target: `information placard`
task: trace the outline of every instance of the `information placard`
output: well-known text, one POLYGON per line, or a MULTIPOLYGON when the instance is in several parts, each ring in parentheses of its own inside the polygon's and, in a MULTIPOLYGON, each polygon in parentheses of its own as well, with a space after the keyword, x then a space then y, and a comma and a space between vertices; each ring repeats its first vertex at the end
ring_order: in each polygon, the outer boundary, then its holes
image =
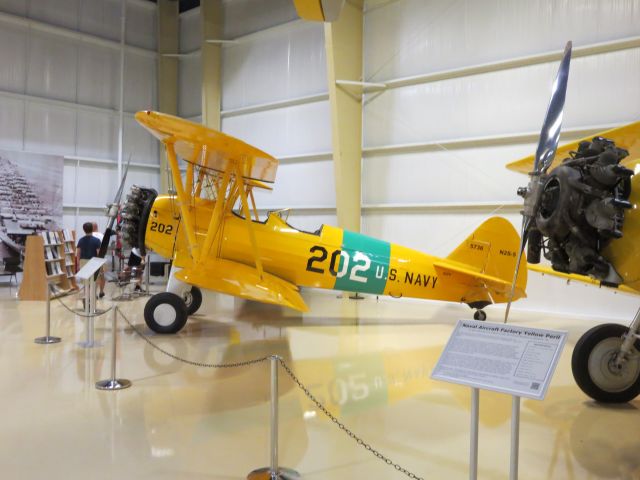
POLYGON ((106 259, 98 257, 92 257, 75 275, 76 279, 84 281, 89 279, 106 263, 106 259))
POLYGON ((532 328, 499 323, 459 320, 433 371, 431 378, 519 396, 542 400, 545 396, 551 379, 566 340, 567 332, 532 328))

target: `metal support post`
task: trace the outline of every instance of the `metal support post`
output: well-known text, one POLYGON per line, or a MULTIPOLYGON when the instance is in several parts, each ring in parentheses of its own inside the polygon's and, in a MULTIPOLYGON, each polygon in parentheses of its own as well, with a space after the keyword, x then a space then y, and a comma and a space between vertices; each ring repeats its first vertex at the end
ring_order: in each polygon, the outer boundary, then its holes
POLYGON ((119 310, 117 306, 113 308, 112 335, 111 364, 111 375, 110 379, 100 381, 96 382, 96 388, 100 390, 108 390, 113 391, 127 388, 131 386, 131 381, 124 379, 120 379, 116 378, 116 360, 117 328, 117 318, 119 310))
POLYGON ((90 290, 89 281, 85 279, 84 284, 84 292, 83 309, 83 313, 88 316, 90 312, 90 290))
POLYGON ((50 336, 51 305, 50 304, 51 300, 50 293, 47 288, 46 309, 46 335, 43 337, 38 337, 33 341, 38 344, 48 344, 59 343, 62 339, 59 337, 50 336))
POLYGON ((253 471, 247 476, 247 480, 297 480, 301 478, 299 473, 291 469, 280 467, 278 465, 278 415, 279 411, 278 406, 278 364, 282 358, 276 355, 270 356, 271 374, 270 433, 270 467, 264 467, 253 471))
POLYGON ((509 480, 517 480, 518 476, 519 446, 519 437, 520 415, 520 396, 512 396, 512 407, 511 430, 511 444, 510 467, 510 471, 509 480))
POLYGON ((150 281, 150 256, 148 253, 145 258, 145 265, 144 269, 145 279, 145 295, 149 295, 150 293, 149 287, 150 281))
POLYGON ((95 306, 96 302, 96 298, 95 294, 96 288, 95 281, 92 276, 88 281, 85 281, 85 285, 84 312, 86 320, 86 338, 84 342, 79 342, 78 345, 84 348, 91 348, 101 346, 101 344, 95 341, 94 328, 94 318, 97 314, 95 306))
POLYGON ((96 283, 94 278, 93 277, 90 281, 89 286, 89 296, 89 303, 90 309, 89 307, 89 312, 92 316, 96 314, 96 283))
POLYGON ((470 436, 470 446, 469 469, 469 480, 477 480, 478 456, 478 443, 479 421, 479 388, 471 388, 471 413, 470 436))

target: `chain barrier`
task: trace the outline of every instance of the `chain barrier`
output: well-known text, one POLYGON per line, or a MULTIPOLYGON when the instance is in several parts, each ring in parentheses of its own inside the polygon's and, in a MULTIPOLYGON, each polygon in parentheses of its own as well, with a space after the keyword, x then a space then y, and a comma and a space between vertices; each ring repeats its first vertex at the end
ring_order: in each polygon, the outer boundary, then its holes
POLYGON ((291 370, 281 357, 273 355, 269 355, 255 359, 240 362, 217 364, 191 361, 180 357, 165 350, 157 345, 150 339, 128 319, 120 309, 117 311, 133 331, 152 347, 167 356, 173 359, 192 366, 210 368, 230 368, 246 366, 264 362, 274 357, 276 358, 284 370, 310 400, 335 424, 359 445, 364 448, 376 457, 399 472, 414 480, 424 480, 424 478, 417 475, 404 468, 381 453, 363 440, 342 423, 333 415, 327 409, 304 385, 291 370))
POLYGON ((341 430, 343 431, 359 445, 379 459, 386 463, 386 464, 395 468, 395 470, 407 476, 412 479, 419 480, 424 480, 423 477, 420 477, 399 465, 381 453, 363 440, 341 422, 333 415, 327 409, 303 384, 292 371, 282 358, 277 357, 282 367, 289 376, 312 402, 341 430))
POLYGON ((240 362, 230 363, 223 363, 219 364, 211 363, 197 362, 182 358, 165 350, 154 343, 129 320, 119 308, 118 311, 120 315, 133 331, 152 347, 167 356, 173 359, 192 366, 210 368, 231 368, 251 365, 263 362, 270 359, 272 355, 269 355, 255 359, 240 362))
POLYGON ((81 317, 88 318, 98 317, 107 313, 113 309, 114 305, 111 306, 107 309, 102 311, 87 315, 71 308, 64 303, 60 298, 56 297, 54 299, 59 303, 67 310, 73 314, 81 317))

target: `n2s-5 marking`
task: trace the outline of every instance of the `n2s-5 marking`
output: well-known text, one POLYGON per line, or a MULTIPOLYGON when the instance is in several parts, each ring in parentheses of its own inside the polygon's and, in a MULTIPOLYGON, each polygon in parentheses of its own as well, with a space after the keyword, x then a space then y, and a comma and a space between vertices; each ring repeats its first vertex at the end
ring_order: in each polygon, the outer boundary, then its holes
MULTIPOLYGON (((348 252, 338 249, 332 252, 329 264, 329 273, 333 276, 340 278, 344 277, 348 271, 351 258, 348 252)), ((353 256, 354 265, 348 278, 354 282, 367 283, 368 278, 358 274, 368 271, 371 265, 371 259, 365 254, 358 251, 353 256)), ((306 269, 308 271, 316 273, 323 274, 325 270, 322 265, 328 257, 328 252, 323 246, 315 245, 310 248, 310 253, 314 254, 308 259, 306 269), (313 266, 318 263, 321 266, 313 266)))
POLYGON ((152 221, 151 224, 150 231, 154 232, 163 233, 169 235, 172 233, 173 229, 173 225, 169 224, 165 224, 160 222, 152 221))

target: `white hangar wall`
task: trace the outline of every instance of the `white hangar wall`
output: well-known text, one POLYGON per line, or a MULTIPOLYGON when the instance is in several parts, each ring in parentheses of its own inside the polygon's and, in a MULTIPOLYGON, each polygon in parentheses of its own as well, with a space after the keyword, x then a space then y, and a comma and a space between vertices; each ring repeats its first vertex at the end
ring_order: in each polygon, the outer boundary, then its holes
MULTIPOLYGON (((504 170, 505 163, 533 153, 560 58, 542 60, 539 56, 562 49, 566 40, 573 40, 574 48, 561 141, 570 141, 594 132, 596 128, 623 124, 640 118, 640 90, 636 81, 640 76, 640 1, 602 2, 595 0, 550 1, 546 0, 429 1, 405 0, 394 2, 369 2, 365 15, 364 80, 394 85, 380 94, 371 94, 365 99, 363 137, 363 232, 440 255, 446 255, 490 214, 504 215, 519 229, 521 200, 515 193, 518 186, 527 184, 527 177, 504 170), (601 44, 597 54, 585 54, 585 47, 601 44), (503 68, 500 63, 512 61, 512 68, 503 68), (634 48, 620 48, 623 41, 634 48)), ((531 273, 529 277, 528 299, 514 304, 514 308, 570 312, 629 320, 638 304, 635 298, 579 285, 565 286, 565 282, 531 273)))
MULTIPOLYGON (((2 64, 0 75, 0 148, 60 155, 64 155, 64 226, 78 230, 84 221, 95 220, 104 225, 104 206, 111 201, 119 183, 117 172, 120 75, 121 0, 0 0, 0 57, 2 64)), ((129 172, 127 185, 135 183, 159 187, 159 165, 157 143, 134 121, 133 112, 156 106, 156 5, 150 2, 141 0, 126 0, 126 28, 124 99, 124 163, 131 154, 132 167, 129 172)))
MULTIPOLYGON (((224 2, 225 39, 236 40, 234 44, 224 44, 222 52, 222 131, 240 138, 277 157, 281 161, 273 192, 256 191, 256 201, 263 214, 270 210, 292 207, 289 220, 292 225, 305 230, 315 230, 323 223, 336 224, 335 194, 331 148, 330 114, 326 81, 326 62, 322 24, 292 20, 296 15, 291 2, 278 0, 267 5, 258 1, 224 2), (268 23, 277 25, 264 29, 265 15, 269 15, 268 23)), ((180 59, 179 111, 182 116, 200 120, 201 104, 200 87, 201 77, 199 49, 200 37, 200 9, 193 9, 180 15, 181 52, 192 54, 180 59)))

